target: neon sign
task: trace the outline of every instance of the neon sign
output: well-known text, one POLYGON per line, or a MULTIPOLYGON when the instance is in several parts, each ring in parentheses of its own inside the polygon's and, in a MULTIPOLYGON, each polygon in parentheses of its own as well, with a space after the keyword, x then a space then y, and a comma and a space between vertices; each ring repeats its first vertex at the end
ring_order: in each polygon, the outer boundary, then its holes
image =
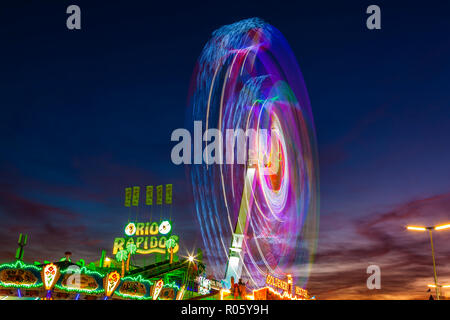
MULTIPOLYGON (((127 247, 128 244, 132 243, 136 245, 136 254, 144 254, 159 253, 163 254, 167 252, 166 242, 171 237, 172 226, 170 221, 165 220, 160 223, 154 222, 139 223, 132 222, 128 223, 124 229, 125 237, 118 237, 114 239, 113 255, 127 247)), ((179 247, 177 242, 172 249, 172 253, 178 253, 179 247)), ((172 237, 178 237, 172 235, 172 237)))
POLYGON ((269 274, 266 278, 266 284, 273 287, 281 289, 285 291, 289 291, 289 283, 280 279, 277 278, 269 274))
POLYGON ((133 236, 136 232, 136 225, 132 222, 130 222, 125 228, 125 234, 128 236, 133 236))
POLYGON ((153 300, 156 300, 158 297, 163 287, 164 283, 162 279, 161 279, 154 285, 153 294, 153 300))
MULTIPOLYGON (((26 264, 19 260, 15 261, 17 262, 11 263, 0 264, 0 287, 7 288, 35 288, 43 286, 43 282, 38 279, 38 273, 41 273, 42 269, 30 264, 26 264)), ((42 275, 40 279, 43 279, 42 275)))
POLYGON ((51 263, 46 265, 45 265, 42 270, 42 277, 45 289, 47 290, 51 290, 59 277, 59 269, 55 264, 51 263))
POLYGON ((303 289, 303 288, 295 286, 295 295, 299 297, 306 298, 308 297, 308 293, 307 290, 303 289))
POLYGON ((105 296, 107 297, 111 296, 119 284, 120 280, 120 274, 116 271, 114 271, 110 273, 104 278, 104 282, 105 296))
POLYGON ((160 233, 164 235, 168 234, 171 230, 171 226, 170 222, 166 220, 167 221, 162 221, 159 227, 159 233, 160 233))
POLYGON ((147 290, 144 284, 143 284, 138 281, 124 281, 122 285, 119 290, 119 292, 125 295, 131 296, 142 297, 146 295, 147 290))
POLYGON ((308 294, 307 290, 297 286, 293 287, 293 283, 291 275, 287 275, 288 280, 284 281, 273 276, 269 274, 266 279, 266 283, 269 287, 271 293, 276 294, 282 298, 287 298, 293 300, 304 299, 308 299, 308 294), (281 289, 285 292, 281 293, 276 292, 278 291, 273 290, 275 288, 281 289), (294 292, 292 292, 293 290, 294 288, 294 292))

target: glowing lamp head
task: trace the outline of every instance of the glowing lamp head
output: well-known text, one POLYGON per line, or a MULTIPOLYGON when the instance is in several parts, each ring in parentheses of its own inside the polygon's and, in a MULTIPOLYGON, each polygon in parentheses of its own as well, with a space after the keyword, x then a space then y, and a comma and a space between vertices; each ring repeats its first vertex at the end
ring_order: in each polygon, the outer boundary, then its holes
POLYGON ((424 227, 412 226, 407 226, 408 231, 409 230, 416 231, 425 231, 428 229, 424 227))
POLYGON ((189 256, 188 258, 189 262, 193 262, 194 261, 194 257, 193 256, 189 256))
POLYGON ((450 224, 444 224, 446 225, 441 225, 434 228, 436 230, 441 230, 448 229, 450 228, 450 224))

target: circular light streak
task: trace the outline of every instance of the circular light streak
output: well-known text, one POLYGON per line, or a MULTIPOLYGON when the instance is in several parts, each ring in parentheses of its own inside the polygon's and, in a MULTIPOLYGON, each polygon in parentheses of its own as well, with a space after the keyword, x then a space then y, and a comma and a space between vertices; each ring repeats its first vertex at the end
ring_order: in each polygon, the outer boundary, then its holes
POLYGON ((316 250, 319 216, 319 180, 315 128, 308 95, 301 72, 294 55, 282 34, 272 26, 255 17, 225 26, 214 32, 199 57, 192 80, 189 103, 192 123, 201 120, 204 131, 213 128, 220 130, 224 142, 222 146, 224 163, 215 165, 197 164, 189 168, 192 182, 196 211, 206 251, 205 257, 216 279, 223 279, 228 259, 230 243, 238 217, 245 183, 249 170, 255 170, 248 205, 247 219, 242 253, 244 262, 242 278, 249 281, 249 287, 258 287, 264 284, 267 272, 279 278, 291 273, 296 278, 298 285, 305 286, 316 250), (254 139, 249 138, 243 149, 227 142, 227 130, 257 132, 254 139), (247 161, 239 163, 238 158, 243 155, 248 155, 247 161), (233 162, 228 162, 230 151, 233 162))

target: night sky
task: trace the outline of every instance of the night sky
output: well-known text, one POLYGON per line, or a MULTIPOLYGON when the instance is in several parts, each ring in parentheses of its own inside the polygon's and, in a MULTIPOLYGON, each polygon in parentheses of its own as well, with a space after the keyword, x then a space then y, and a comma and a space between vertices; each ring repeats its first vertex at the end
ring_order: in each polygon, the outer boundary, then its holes
MULTIPOLYGON (((254 1, 216 1, 176 4, 170 1, 157 5, 149 1, 118 1, 101 3, 78 1, 8 1, 0 5, 0 149, 0 262, 13 261, 19 232, 26 232, 30 236, 24 259, 29 262, 60 259, 68 249, 73 253, 73 259, 98 260, 102 248, 111 251, 114 238, 122 234, 130 212, 123 205, 124 187, 174 183, 174 206, 164 209, 163 215, 172 215, 176 232, 180 235, 183 254, 203 245, 196 223, 190 183, 184 167, 173 165, 170 158, 172 130, 186 126, 188 92, 192 73, 198 56, 213 31, 223 25, 252 17, 262 18, 282 32, 296 56, 309 92, 318 137, 321 193, 320 229, 316 261, 307 288, 320 299, 428 299, 427 284, 433 283, 431 252, 427 234, 405 231, 406 224, 431 225, 450 222, 450 6, 447 1, 316 1, 291 3, 254 1), (66 29, 66 7, 71 4, 80 5, 82 14, 82 29, 75 31, 66 29), (381 7, 382 29, 373 31, 366 29, 366 7, 375 3, 381 7), (368 290, 366 269, 371 263, 381 267, 381 290, 368 290)), ((439 282, 450 285, 450 231, 434 233, 439 282)), ((139 217, 159 217, 161 211, 141 206, 139 217)))

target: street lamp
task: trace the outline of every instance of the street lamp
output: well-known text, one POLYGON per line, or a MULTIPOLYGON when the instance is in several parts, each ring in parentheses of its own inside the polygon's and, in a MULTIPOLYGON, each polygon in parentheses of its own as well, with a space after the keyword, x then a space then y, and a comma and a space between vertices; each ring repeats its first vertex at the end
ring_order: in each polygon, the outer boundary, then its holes
POLYGON ((440 285, 438 284, 437 286, 433 284, 429 284, 428 287, 431 288, 439 288, 440 293, 441 291, 441 289, 444 288, 450 288, 450 285, 440 285))
POLYGON ((428 227, 414 226, 407 226, 407 229, 413 231, 429 231, 430 240, 431 246, 433 263, 434 279, 434 286, 436 290, 436 296, 437 300, 440 300, 439 293, 439 287, 437 278, 436 267, 434 249, 432 236, 432 232, 433 230, 437 231, 441 230, 448 229, 450 228, 450 223, 444 225, 428 227))
MULTIPOLYGON (((450 288, 450 285, 438 285, 439 288, 450 288)), ((433 288, 437 287, 435 286, 437 285, 429 284, 428 287, 433 288)))

